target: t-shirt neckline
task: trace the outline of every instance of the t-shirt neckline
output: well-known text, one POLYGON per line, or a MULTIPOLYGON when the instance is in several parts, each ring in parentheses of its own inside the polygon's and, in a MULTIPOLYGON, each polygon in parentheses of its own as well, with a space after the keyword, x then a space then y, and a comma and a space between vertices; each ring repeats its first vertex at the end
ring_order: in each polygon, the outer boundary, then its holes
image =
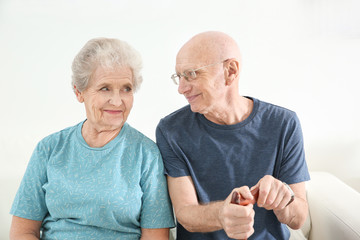
POLYGON ((129 125, 125 122, 120 131, 118 135, 112 140, 106 144, 102 147, 97 148, 91 147, 89 146, 82 135, 82 129, 84 122, 85 124, 86 118, 85 120, 78 124, 76 131, 76 135, 81 145, 89 149, 97 151, 102 151, 111 148, 119 142, 122 138, 128 126, 129 125))
POLYGON ((247 98, 253 101, 253 107, 252 111, 248 117, 244 120, 238 123, 231 125, 224 125, 215 123, 209 120, 202 114, 197 113, 197 116, 198 114, 200 120, 207 125, 214 128, 224 130, 233 130, 238 129, 244 126, 249 123, 253 119, 256 114, 258 110, 259 105, 259 101, 258 99, 246 96, 246 98, 247 98))

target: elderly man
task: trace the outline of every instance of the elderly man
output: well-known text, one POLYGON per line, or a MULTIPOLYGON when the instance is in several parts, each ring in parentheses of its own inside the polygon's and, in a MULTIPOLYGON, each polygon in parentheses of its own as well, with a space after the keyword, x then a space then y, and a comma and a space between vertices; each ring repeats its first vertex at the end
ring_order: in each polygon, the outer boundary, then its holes
POLYGON ((163 157, 170 195, 178 222, 177 240, 206 239, 246 239, 289 239, 289 232, 286 225, 294 229, 300 228, 306 219, 308 210, 304 181, 310 180, 304 154, 302 133, 299 121, 295 113, 287 109, 264 102, 252 97, 244 97, 240 95, 238 86, 241 67, 241 55, 236 42, 226 34, 219 32, 205 32, 194 36, 180 50, 176 59, 176 74, 172 75, 172 79, 178 86, 178 92, 184 95, 189 104, 161 120, 156 131, 157 142, 163 157), (245 205, 233 204, 232 197, 234 192, 249 204, 245 205))

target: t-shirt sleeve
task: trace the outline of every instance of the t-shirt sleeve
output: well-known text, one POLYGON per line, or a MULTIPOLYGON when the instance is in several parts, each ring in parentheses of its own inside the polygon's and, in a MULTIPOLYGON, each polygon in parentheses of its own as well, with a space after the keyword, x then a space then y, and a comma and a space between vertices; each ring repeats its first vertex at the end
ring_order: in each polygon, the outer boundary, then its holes
MULTIPOLYGON (((184 160, 179 157, 178 156, 170 145, 169 143, 170 139, 166 138, 165 134, 162 130, 163 122, 160 122, 156 129, 156 142, 160 150, 164 163, 165 170, 165 174, 174 177, 190 176, 190 173, 186 164, 184 160)), ((181 146, 176 146, 178 147, 178 151, 181 151, 181 146)))
POLYGON ((284 142, 284 147, 283 158, 279 175, 279 179, 289 184, 292 184, 310 180, 310 176, 308 170, 305 158, 302 129, 298 118, 295 113, 288 123, 286 127, 284 142))
POLYGON ((155 144, 154 151, 147 155, 146 163, 143 168, 141 182, 141 186, 143 193, 142 203, 142 207, 140 219, 142 228, 170 228, 175 227, 172 205, 169 197, 166 179, 164 173, 164 169, 162 159, 158 149, 155 144))
POLYGON ((46 175, 47 159, 46 148, 41 141, 35 149, 28 164, 27 168, 22 180, 19 188, 16 195, 11 209, 10 214, 20 217, 33 220, 42 221, 46 215, 48 211, 45 201, 45 193, 43 189, 43 185, 47 182, 47 173, 46 175))

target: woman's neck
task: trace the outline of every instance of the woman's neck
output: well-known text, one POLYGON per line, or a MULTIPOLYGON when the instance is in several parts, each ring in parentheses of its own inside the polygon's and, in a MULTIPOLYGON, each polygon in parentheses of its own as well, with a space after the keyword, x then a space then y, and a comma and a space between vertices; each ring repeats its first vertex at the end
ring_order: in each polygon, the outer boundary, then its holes
POLYGON ((109 129, 102 127, 96 127, 98 126, 92 124, 87 120, 86 120, 83 125, 82 130, 81 132, 84 139, 89 146, 95 148, 99 148, 104 146, 112 140, 119 134, 122 127, 113 129, 109 129))

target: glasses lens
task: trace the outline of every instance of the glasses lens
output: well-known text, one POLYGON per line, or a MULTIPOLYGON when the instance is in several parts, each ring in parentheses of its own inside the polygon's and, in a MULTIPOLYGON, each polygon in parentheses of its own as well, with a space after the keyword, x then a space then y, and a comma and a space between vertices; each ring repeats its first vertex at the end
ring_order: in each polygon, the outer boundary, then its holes
POLYGON ((180 84, 179 83, 179 75, 175 74, 174 73, 171 77, 171 78, 176 85, 180 84))
POLYGON ((194 80, 196 77, 196 72, 192 70, 188 70, 184 72, 185 77, 186 75, 187 80, 194 80))

